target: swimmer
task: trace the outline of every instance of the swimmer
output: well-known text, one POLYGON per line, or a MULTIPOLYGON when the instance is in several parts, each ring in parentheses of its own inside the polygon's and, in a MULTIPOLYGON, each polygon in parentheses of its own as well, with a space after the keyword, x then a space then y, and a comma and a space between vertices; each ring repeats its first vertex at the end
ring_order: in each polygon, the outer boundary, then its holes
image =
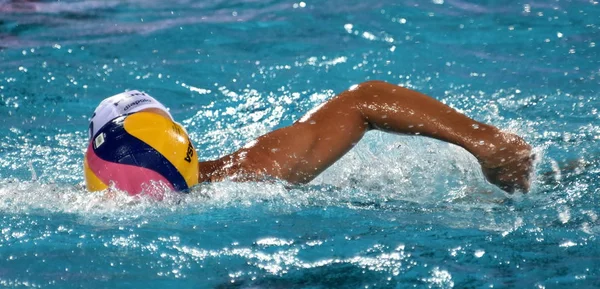
MULTIPOLYGON (((259 181, 271 178, 277 178, 293 184, 301 184, 309 182, 339 159, 357 144, 368 130, 379 130, 392 133, 426 136, 460 146, 476 157, 487 180, 508 193, 519 191, 526 193, 529 189, 533 158, 530 145, 517 135, 501 131, 496 127, 475 121, 452 108, 422 93, 381 81, 367 81, 355 86, 313 109, 293 124, 258 137, 240 149, 216 160, 198 162, 198 182, 215 182, 227 179, 239 181, 259 181)), ((90 127, 90 139, 106 123, 119 116, 143 111, 157 113, 167 118, 172 119, 166 108, 156 100, 143 93, 132 92, 129 96, 128 104, 120 110, 102 110, 103 105, 112 107, 113 104, 101 104, 94 115, 90 127)))

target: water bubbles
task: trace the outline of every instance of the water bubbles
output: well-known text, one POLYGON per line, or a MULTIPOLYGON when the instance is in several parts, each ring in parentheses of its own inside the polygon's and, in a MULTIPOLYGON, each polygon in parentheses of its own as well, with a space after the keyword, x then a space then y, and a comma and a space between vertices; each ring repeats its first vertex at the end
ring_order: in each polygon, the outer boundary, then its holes
POLYGON ((273 246, 288 246, 294 244, 294 240, 288 240, 276 238, 265 238, 256 241, 256 244, 260 246, 266 246, 264 247, 273 246))
POLYGON ((294 3, 292 7, 295 9, 300 8, 304 8, 306 7, 306 3, 304 2, 300 2, 298 3, 294 3))
POLYGON ((560 244, 559 247, 566 248, 577 246, 578 244, 572 241, 568 240, 569 241, 565 241, 560 244))
POLYGON ((433 286, 441 288, 450 288, 454 287, 454 283, 452 279, 452 275, 446 270, 440 269, 439 267, 435 267, 430 273, 432 275, 428 278, 423 279, 423 281, 433 286))
POLYGON ((563 207, 559 209, 558 216, 559 220, 564 224, 568 223, 571 218, 571 216, 570 209, 567 207, 563 207))
POLYGON ((365 31, 364 33, 363 31, 362 37, 368 40, 376 40, 376 39, 375 35, 367 31, 365 31))
POLYGON ((479 258, 484 257, 482 256, 486 253, 484 252, 486 251, 479 249, 474 252, 474 256, 477 258, 479 258))
POLYGON ((458 257, 457 256, 459 253, 462 254, 464 253, 464 249, 460 246, 453 248, 449 250, 450 252, 450 256, 454 257, 458 257))

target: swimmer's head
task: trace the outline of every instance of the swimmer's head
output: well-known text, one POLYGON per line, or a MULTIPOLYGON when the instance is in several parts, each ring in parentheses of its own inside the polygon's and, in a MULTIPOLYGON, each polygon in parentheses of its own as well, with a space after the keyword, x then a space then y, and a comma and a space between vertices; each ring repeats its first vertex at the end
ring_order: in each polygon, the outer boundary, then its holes
POLYGON ((165 107, 155 99, 144 93, 136 91, 130 91, 107 98, 98 106, 90 123, 90 139, 84 161, 84 170, 87 190, 94 191, 107 189, 111 185, 118 189, 133 195, 143 192, 155 196, 164 192, 165 186, 174 191, 185 191, 198 182, 198 161, 195 150, 185 129, 173 120, 165 107))

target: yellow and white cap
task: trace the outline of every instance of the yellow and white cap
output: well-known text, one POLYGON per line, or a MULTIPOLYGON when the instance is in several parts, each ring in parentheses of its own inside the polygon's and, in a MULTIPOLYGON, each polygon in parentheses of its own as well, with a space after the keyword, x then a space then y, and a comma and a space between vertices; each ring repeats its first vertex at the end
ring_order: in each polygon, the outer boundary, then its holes
POLYGON ((173 120, 172 117, 165 106, 155 99, 146 93, 135 90, 131 90, 104 99, 95 110, 90 122, 89 129, 89 139, 91 140, 98 132, 102 127, 117 117, 134 113, 146 109, 152 108, 161 110, 173 120))

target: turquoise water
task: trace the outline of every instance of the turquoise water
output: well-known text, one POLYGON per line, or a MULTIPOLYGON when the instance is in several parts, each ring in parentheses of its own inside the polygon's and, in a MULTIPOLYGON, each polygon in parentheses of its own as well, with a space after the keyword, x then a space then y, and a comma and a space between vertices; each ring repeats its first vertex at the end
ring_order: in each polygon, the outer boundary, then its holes
POLYGON ((600 74, 600 4, 595 1, 479 1, 445 0, 423 1, 182 1, 0 1, 0 287, 5 288, 581 288, 600 288, 599 208, 600 98, 598 89, 600 74), (292 123, 311 108, 352 85, 368 79, 381 79, 422 91, 478 119, 519 134, 534 145, 540 157, 531 194, 506 195, 485 182, 472 155, 457 147, 426 138, 369 133, 358 147, 313 182, 303 186, 290 186, 283 183, 220 183, 197 186, 189 195, 175 194, 163 202, 84 192, 81 166, 90 114, 101 99, 127 89, 143 90, 164 102, 190 133, 201 159, 210 159, 231 152, 263 133, 292 123))

